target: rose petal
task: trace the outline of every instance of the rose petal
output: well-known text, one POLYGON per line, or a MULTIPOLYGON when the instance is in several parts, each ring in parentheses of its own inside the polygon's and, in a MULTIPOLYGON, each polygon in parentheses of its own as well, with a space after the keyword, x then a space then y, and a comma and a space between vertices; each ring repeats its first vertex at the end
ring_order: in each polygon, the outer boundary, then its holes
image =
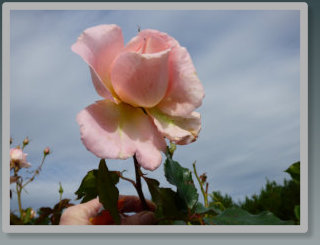
POLYGON ((161 163, 162 158, 160 151, 164 151, 166 146, 164 138, 157 130, 148 116, 139 108, 133 107, 124 103, 116 104, 107 100, 103 100, 89 106, 78 114, 77 121, 80 124, 81 138, 86 148, 100 158, 123 159, 127 159, 135 154, 140 165, 146 169, 153 170, 157 168, 161 163))
POLYGON ((134 106, 143 107, 152 107, 159 103, 163 98, 167 90, 168 82, 168 62, 169 50, 152 54, 140 54, 132 52, 125 52, 117 57, 113 64, 111 76, 112 82, 114 89, 120 98, 121 100, 134 106))
POLYGON ((155 108, 150 108, 152 109, 147 109, 148 114, 150 115, 158 129, 161 133, 171 141, 175 142, 176 144, 183 145, 188 144, 195 141, 197 138, 201 128, 201 123, 200 114, 196 112, 192 112, 190 115, 183 117, 177 117, 171 116, 164 114, 159 110, 155 108))
POLYGON ((71 46, 72 50, 76 53, 81 56, 90 67, 93 83, 99 95, 106 98, 112 98, 112 94, 115 98, 116 96, 111 85, 110 76, 110 67, 114 59, 124 47, 124 43, 121 28, 116 25, 101 25, 93 27, 87 29, 81 34, 76 43, 71 46))
POLYGON ((23 152, 22 149, 18 148, 11 148, 10 151, 10 168, 17 166, 20 168, 27 168, 31 167, 31 165, 28 161, 27 163, 27 156, 28 154, 23 152))
POLYGON ((160 110, 167 114, 175 116, 183 116, 188 115, 198 107, 202 104, 202 102, 204 95, 204 89, 197 76, 196 71, 193 64, 190 56, 187 50, 183 47, 176 47, 170 52, 169 63, 169 75, 170 79, 169 81, 168 90, 164 98, 157 106, 160 110))
POLYGON ((126 51, 131 51, 141 53, 155 53, 163 51, 167 49, 170 49, 175 46, 179 46, 179 44, 176 40, 165 33, 150 29, 146 29, 146 30, 141 31, 136 37, 132 38, 125 48, 126 51))
POLYGON ((111 93, 109 89, 105 86, 103 82, 101 82, 101 80, 95 71, 90 67, 90 72, 93 84, 98 94, 103 97, 107 99, 114 100, 114 97, 116 97, 114 92, 111 93))
POLYGON ((22 160, 23 158, 23 151, 19 148, 11 148, 10 151, 10 159, 14 161, 22 160))

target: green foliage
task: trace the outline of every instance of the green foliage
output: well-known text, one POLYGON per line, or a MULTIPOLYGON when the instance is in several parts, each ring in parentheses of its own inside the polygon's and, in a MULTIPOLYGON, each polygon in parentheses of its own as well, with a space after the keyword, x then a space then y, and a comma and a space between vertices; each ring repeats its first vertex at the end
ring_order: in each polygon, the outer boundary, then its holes
POLYGON ((300 205, 296 205, 294 209, 294 212, 296 217, 299 223, 300 221, 300 205))
POLYGON ((179 224, 189 224, 198 225, 206 224, 229 225, 290 225, 294 224, 294 217, 287 215, 294 212, 290 205, 286 210, 290 212, 282 216, 277 213, 285 210, 278 208, 282 205, 289 205, 288 200, 293 200, 296 195, 295 191, 292 192, 293 184, 297 183, 293 181, 284 181, 284 186, 277 185, 275 182, 267 182, 265 189, 262 189, 260 195, 254 195, 251 200, 248 197, 244 203, 235 204, 229 195, 222 195, 219 191, 215 191, 210 195, 212 200, 207 208, 198 201, 199 196, 193 182, 190 170, 180 166, 180 164, 172 159, 172 154, 168 151, 166 160, 164 166, 165 176, 169 182, 177 187, 177 193, 169 188, 160 188, 158 181, 144 177, 148 185, 153 200, 157 206, 156 214, 160 221, 158 224, 166 225, 179 224), (187 209, 182 208, 187 206, 187 209))
POLYGON ((285 172, 288 172, 293 179, 291 180, 285 180, 281 186, 274 181, 269 181, 268 179, 266 185, 263 187, 258 195, 255 194, 250 197, 246 197, 243 202, 235 203, 234 202, 231 197, 226 194, 223 196, 219 191, 211 193, 212 202, 210 202, 210 206, 213 206, 222 210, 232 207, 239 207, 247 211, 252 214, 258 214, 265 211, 269 211, 282 220, 293 220, 297 223, 299 223, 299 217, 295 210, 297 205, 300 205, 300 187, 299 183, 300 175, 300 162, 296 162, 289 167, 285 172))
POLYGON ((70 203, 70 199, 64 199, 62 200, 56 204, 55 204, 53 208, 48 207, 44 207, 40 208, 39 212, 39 216, 38 218, 34 220, 33 224, 36 225, 42 225, 46 224, 59 225, 61 216, 64 209, 69 207, 74 205, 70 203))
POLYGON ((61 216, 64 209, 74 205, 70 203, 70 199, 64 199, 55 204, 53 208, 47 207, 41 207, 38 211, 38 217, 36 217, 32 208, 28 208, 24 210, 23 211, 23 216, 20 218, 11 212, 10 217, 10 224, 13 225, 58 225, 60 221, 61 216))
POLYGON ((287 172, 295 182, 300 183, 300 162, 297 162, 293 164, 286 170, 284 171, 287 172))
POLYGON ((203 214, 216 215, 221 213, 221 210, 213 206, 205 207, 202 203, 198 202, 195 207, 194 213, 199 214, 203 214))
POLYGON ((220 191, 214 191, 210 196, 212 200, 213 201, 209 203, 209 206, 219 208, 217 209, 224 210, 233 206, 235 206, 234 201, 233 203, 232 197, 227 194, 223 195, 222 195, 220 191))
POLYGON ((95 169, 88 172, 86 176, 83 179, 78 189, 75 193, 77 196, 77 200, 82 199, 81 203, 84 203, 89 201, 97 197, 98 196, 97 185, 97 176, 98 170, 95 169))
POLYGON ((99 196, 99 200, 103 205, 104 208, 109 211, 116 224, 120 224, 120 217, 118 211, 117 203, 118 203, 119 192, 116 185, 119 181, 119 175, 117 172, 108 170, 105 160, 101 158, 99 165, 99 169, 95 169, 88 172, 86 176, 83 179, 78 190, 74 193, 77 195, 77 199, 82 199, 81 203, 87 202, 99 196))
MULTIPOLYGON (((300 220, 300 162, 293 163, 286 171, 291 177, 291 180, 284 180, 283 185, 280 185, 273 181, 268 180, 265 186, 261 190, 259 194, 248 197, 243 202, 235 203, 229 195, 224 195, 218 191, 214 191, 208 195, 208 187, 207 177, 206 173, 198 176, 194 163, 194 173, 199 183, 204 199, 204 205, 198 201, 199 196, 192 177, 192 172, 188 169, 183 167, 176 161, 172 159, 176 146, 172 144, 167 149, 164 170, 165 176, 168 182, 176 187, 176 190, 160 187, 160 183, 154 179, 148 178, 140 170, 136 172, 136 182, 123 176, 121 172, 109 171, 104 159, 100 160, 99 167, 88 172, 82 181, 78 189, 75 193, 78 199, 82 203, 90 201, 98 196, 100 201, 111 216, 115 224, 120 224, 121 219, 119 212, 119 192, 116 186, 120 178, 127 181, 131 182, 139 193, 140 198, 142 198, 140 181, 141 176, 146 181, 152 200, 156 205, 155 215, 159 225, 288 225, 299 224, 300 220), (208 196, 212 199, 208 204, 208 196)), ((35 217, 35 213, 31 208, 25 209, 20 208, 20 217, 13 213, 10 213, 10 225, 55 225, 59 224, 63 210, 71 206, 70 199, 62 199, 63 189, 60 182, 59 187, 60 201, 53 208, 49 207, 43 207, 38 210, 38 217, 35 217)))
POLYGON ((162 219, 170 220, 183 219, 185 216, 185 214, 181 212, 181 211, 179 207, 181 204, 179 204, 180 199, 177 193, 172 190, 169 188, 162 188, 158 186, 160 185, 157 180, 144 177, 146 178, 144 178, 148 186, 149 190, 151 194, 152 200, 157 206, 155 214, 157 218, 162 219))
POLYGON ((51 216, 53 212, 53 210, 49 207, 41 207, 38 212, 39 217, 38 218, 35 223, 35 225, 47 225, 51 224, 51 216))
POLYGON ((149 190, 151 194, 152 200, 157 206, 155 213, 158 219, 160 224, 164 225, 185 223, 193 214, 193 212, 198 201, 198 194, 196 189, 192 178, 192 174, 190 170, 182 167, 178 162, 172 160, 172 155, 174 150, 168 149, 167 154, 167 158, 164 164, 164 168, 165 176, 169 183, 177 187, 176 192, 169 188, 162 188, 157 180, 145 177, 144 178, 148 186, 149 190))
POLYGON ((232 207, 232 208, 227 209, 217 216, 207 217, 204 218, 204 222, 207 224, 214 225, 291 225, 295 224, 291 221, 283 221, 278 218, 271 213, 272 212, 265 211, 260 213, 256 215, 251 214, 246 211, 236 207, 232 207))
POLYGON ((32 212, 34 212, 32 208, 26 208, 28 209, 24 210, 23 215, 21 218, 22 222, 25 224, 27 224, 31 222, 33 218, 32 216, 33 216, 32 212))
POLYGON ((240 206, 251 213, 256 214, 262 211, 267 210, 273 213, 278 217, 283 220, 294 220, 298 223, 300 222, 295 213, 295 206, 300 205, 300 162, 296 162, 289 167, 285 172, 289 173, 292 178, 291 180, 284 180, 283 185, 279 185, 274 181, 267 181, 265 187, 261 190, 259 195, 254 195, 250 198, 246 197, 246 200, 242 203, 240 203, 240 206))
POLYGON ((103 205, 104 209, 109 211, 109 212, 116 224, 120 224, 120 216, 118 212, 118 205, 117 207, 118 202, 119 192, 116 186, 114 186, 118 183, 119 179, 119 176, 114 172, 110 172, 107 167, 104 159, 101 159, 99 166, 99 169, 97 173, 97 188, 99 199, 99 200, 103 205))
POLYGON ((290 180, 291 181, 285 180, 282 186, 273 181, 272 182, 268 181, 265 187, 261 191, 259 195, 254 195, 250 198, 246 197, 245 201, 239 205, 251 213, 256 214, 262 211, 267 210, 273 213, 278 217, 284 220, 297 220, 294 211, 295 206, 300 204, 300 189, 298 184, 294 181, 290 180))
POLYGON ((177 187, 177 192, 179 196, 184 202, 186 206, 190 209, 192 209, 197 202, 198 200, 198 194, 192 178, 192 173, 189 169, 185 168, 184 168, 177 162, 172 160, 171 155, 167 153, 167 158, 164 164, 164 166, 165 176, 168 182, 177 187))

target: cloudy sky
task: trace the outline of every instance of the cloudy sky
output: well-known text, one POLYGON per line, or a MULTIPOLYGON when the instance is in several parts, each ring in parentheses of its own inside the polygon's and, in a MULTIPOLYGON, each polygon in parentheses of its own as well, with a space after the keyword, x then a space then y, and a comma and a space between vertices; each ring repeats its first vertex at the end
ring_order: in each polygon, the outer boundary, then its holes
MULTIPOLYGON (((18 145, 27 135, 32 142, 24 149, 28 154, 28 160, 35 169, 40 163, 43 149, 48 145, 52 150, 40 175, 27 188, 28 193, 23 193, 23 207, 51 206, 58 201, 58 183, 61 181, 65 191, 64 197, 74 199, 74 194, 82 179, 89 170, 97 168, 99 160, 82 145, 78 126, 75 119, 78 112, 95 101, 101 99, 92 85, 88 67, 82 59, 71 51, 70 47, 85 28, 100 24, 116 24, 121 26, 126 43, 137 34, 137 27, 157 29, 172 36, 188 49, 205 90, 206 97, 198 110, 202 116, 202 128, 198 141, 187 146, 178 146, 175 157, 183 166, 191 168, 192 162, 197 161, 198 173, 207 172, 210 191, 217 190, 230 194, 237 201, 260 190, 267 178, 281 183, 283 179, 290 177, 282 171, 300 158, 299 142, 299 11, 11 11, 11 17, 10 123, 13 146, 18 145)), ((134 177, 132 158, 124 161, 114 160, 106 161, 111 170, 127 170, 125 176, 134 177)), ((147 174, 160 180, 162 186, 170 186, 163 176, 163 166, 156 170, 147 174)), ((133 187, 126 183, 118 184, 121 194, 135 194, 133 187)), ((12 210, 17 208, 15 197, 11 203, 12 210)))

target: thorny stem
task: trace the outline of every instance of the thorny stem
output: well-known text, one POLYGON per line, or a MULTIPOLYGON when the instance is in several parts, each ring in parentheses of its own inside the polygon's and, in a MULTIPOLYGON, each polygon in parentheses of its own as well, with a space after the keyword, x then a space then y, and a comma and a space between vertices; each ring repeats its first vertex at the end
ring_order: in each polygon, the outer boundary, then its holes
POLYGON ((203 187, 203 185, 197 173, 195 163, 194 161, 193 165, 194 173, 200 186, 202 194, 204 198, 204 206, 207 207, 208 207, 208 196, 203 187))
MULTIPOLYGON (((23 213, 21 201, 21 191, 22 189, 21 184, 19 178, 16 183, 16 187, 17 197, 18 204, 20 216, 21 219, 23 214, 23 213)), ((18 171, 17 168, 14 168, 14 175, 15 177, 19 176, 17 174, 18 171)))
MULTIPOLYGON (((17 200, 18 202, 19 210, 20 214, 20 218, 22 218, 23 214, 23 212, 21 200, 21 192, 26 185, 27 185, 34 180, 35 176, 39 173, 44 163, 44 161, 46 157, 46 155, 44 155, 42 159, 42 161, 40 165, 36 170, 33 175, 26 183, 22 185, 22 181, 21 181, 18 179, 16 183, 17 200)), ((17 172, 18 174, 18 170, 16 167, 14 170, 14 176, 17 177, 18 177, 17 172)), ((24 145, 22 149, 23 149, 25 145, 24 145)))
POLYGON ((24 185, 22 185, 21 189, 25 187, 27 185, 34 180, 35 176, 38 175, 41 170, 42 167, 44 163, 44 161, 46 157, 46 155, 44 155, 42 159, 42 161, 40 165, 35 171, 32 177, 29 179, 28 180, 24 185))
POLYGON ((17 195, 18 207, 19 205, 20 218, 22 218, 23 214, 22 206, 21 201, 21 188, 19 184, 17 182, 16 187, 17 195))
POLYGON ((134 160, 135 172, 136 177, 136 181, 135 186, 140 199, 142 204, 143 209, 145 210, 149 210, 149 208, 147 204, 143 193, 142 190, 141 180, 140 167, 135 155, 133 156, 134 160))
POLYGON ((136 183, 131 179, 125 177, 120 174, 119 176, 120 178, 129 182, 137 189, 136 183))

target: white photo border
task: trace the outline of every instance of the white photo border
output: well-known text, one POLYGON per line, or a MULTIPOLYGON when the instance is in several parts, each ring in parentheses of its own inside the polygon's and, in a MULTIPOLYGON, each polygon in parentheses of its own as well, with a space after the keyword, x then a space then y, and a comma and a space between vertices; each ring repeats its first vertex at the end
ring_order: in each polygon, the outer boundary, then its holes
POLYGON ((276 2, 264 3, 230 3, 208 2, 204 3, 192 2, 122 2, 88 3, 43 2, 35 2, 31 3, 23 2, 7 2, 2 5, 2 231, 6 233, 158 233, 266 233, 306 233, 308 230, 308 6, 305 2, 285 3, 276 2), (10 10, 299 10, 300 12, 300 156, 301 168, 300 225, 225 225, 189 226, 173 225, 167 226, 163 225, 155 226, 117 226, 113 225, 105 226, 50 226, 46 225, 38 226, 26 226, 10 225, 10 199, 8 193, 10 188, 9 179, 9 153, 10 147, 9 143, 10 135, 10 10))

